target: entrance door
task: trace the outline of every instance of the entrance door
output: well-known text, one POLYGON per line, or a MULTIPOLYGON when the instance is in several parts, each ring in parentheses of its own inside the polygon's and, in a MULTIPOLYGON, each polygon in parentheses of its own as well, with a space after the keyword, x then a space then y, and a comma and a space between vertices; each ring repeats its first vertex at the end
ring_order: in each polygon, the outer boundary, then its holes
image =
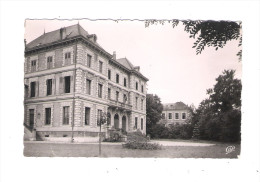
POLYGON ((126 131, 126 116, 123 116, 122 119, 122 127, 123 131, 126 131))
POLYGON ((114 125, 115 129, 119 129, 119 118, 118 114, 115 114, 114 119, 114 125))

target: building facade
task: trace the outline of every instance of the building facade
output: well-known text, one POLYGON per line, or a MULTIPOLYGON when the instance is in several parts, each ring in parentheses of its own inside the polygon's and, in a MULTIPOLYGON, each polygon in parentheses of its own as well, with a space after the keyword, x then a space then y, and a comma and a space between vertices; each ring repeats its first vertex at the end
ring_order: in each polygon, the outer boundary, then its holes
POLYGON ((47 140, 51 138, 68 138, 73 137, 74 139, 88 137, 93 137, 98 135, 99 129, 97 122, 102 112, 107 112, 109 123, 102 126, 102 132, 105 132, 111 128, 121 129, 128 132, 139 130, 146 134, 146 82, 149 80, 140 73, 140 67, 134 67, 127 58, 116 59, 116 53, 110 54, 103 49, 97 42, 97 36, 86 31, 78 24, 74 25, 50 32, 44 34, 27 44, 25 42, 24 79, 25 88, 24 111, 25 139, 30 139, 30 131, 34 130, 36 134, 36 138, 47 140))
POLYGON ((175 103, 163 104, 162 118, 159 123, 162 124, 168 125, 177 123, 182 124, 186 122, 189 116, 190 112, 190 110, 188 106, 182 102, 177 102, 175 103))

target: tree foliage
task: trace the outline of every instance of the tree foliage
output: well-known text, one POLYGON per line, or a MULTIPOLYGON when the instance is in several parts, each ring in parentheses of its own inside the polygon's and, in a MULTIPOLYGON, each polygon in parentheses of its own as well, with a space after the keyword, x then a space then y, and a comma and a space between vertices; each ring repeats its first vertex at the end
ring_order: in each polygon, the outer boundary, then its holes
MULTIPOLYGON (((238 46, 242 46, 242 33, 241 35, 242 24, 241 22, 227 21, 214 21, 210 20, 208 21, 194 20, 196 21, 190 20, 177 20, 175 19, 171 20, 146 20, 145 23, 145 27, 147 27, 151 25, 159 23, 163 25, 166 22, 172 23, 173 28, 177 26, 181 21, 184 26, 184 31, 185 31, 191 35, 188 37, 195 39, 195 40, 193 47, 191 47, 196 49, 196 54, 200 54, 204 50, 205 46, 210 47, 215 47, 215 50, 222 48, 226 45, 227 41, 236 40, 240 39, 239 40, 239 42, 238 46)), ((241 61, 242 58, 242 50, 240 50, 237 54, 237 55, 241 61)))
POLYGON ((241 109, 241 92, 242 88, 241 81, 238 79, 234 78, 235 72, 234 70, 225 70, 216 80, 217 82, 212 89, 208 89, 207 92, 209 98, 202 101, 199 106, 192 118, 193 122, 198 124, 199 134, 200 138, 209 140, 228 141, 232 142, 236 141, 240 141, 241 109))
POLYGON ((162 106, 160 98, 156 95, 151 94, 147 94, 146 99, 146 113, 147 115, 146 120, 147 134, 150 134, 151 128, 154 125, 161 119, 162 109, 163 111, 163 104, 162 106))

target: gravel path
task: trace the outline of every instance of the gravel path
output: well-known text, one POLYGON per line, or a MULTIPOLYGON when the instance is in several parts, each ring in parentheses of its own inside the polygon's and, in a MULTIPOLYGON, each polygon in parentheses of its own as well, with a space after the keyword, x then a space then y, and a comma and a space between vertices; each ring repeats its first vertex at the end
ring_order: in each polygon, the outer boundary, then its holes
POLYGON ((168 141, 152 140, 151 141, 151 142, 156 143, 158 143, 164 146, 214 146, 215 144, 206 143, 202 143, 186 142, 182 142, 168 141))

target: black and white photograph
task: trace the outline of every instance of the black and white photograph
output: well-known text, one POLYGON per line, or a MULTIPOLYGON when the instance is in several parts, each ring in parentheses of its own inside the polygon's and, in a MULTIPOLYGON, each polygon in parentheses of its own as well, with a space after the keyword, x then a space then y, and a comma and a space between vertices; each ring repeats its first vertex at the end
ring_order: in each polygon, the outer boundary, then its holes
POLYGON ((240 153, 241 129, 241 94, 242 86, 241 82, 242 68, 242 22, 229 21, 197 20, 100 20, 92 20, 25 20, 24 97, 24 155, 30 157, 120 157, 193 158, 238 158, 240 153))
POLYGON ((220 182, 231 181, 240 182, 249 181, 256 182, 260 180, 260 131, 260 61, 260 36, 260 1, 213 1, 181 1, 177 0, 157 1, 66 1, 62 0, 50 1, 13 1, 1 0, 0 5, 0 169, 0 181, 7 182, 19 181, 34 182, 59 181, 63 182, 82 181, 130 182, 139 181, 177 181, 220 182))

